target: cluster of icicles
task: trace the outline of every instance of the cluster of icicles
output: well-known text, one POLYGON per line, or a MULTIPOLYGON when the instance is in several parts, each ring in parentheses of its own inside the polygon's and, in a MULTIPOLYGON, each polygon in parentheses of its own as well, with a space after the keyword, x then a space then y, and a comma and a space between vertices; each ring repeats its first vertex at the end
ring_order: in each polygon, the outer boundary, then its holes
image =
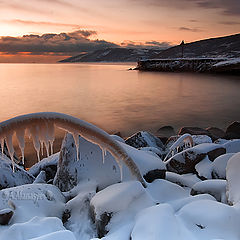
POLYGON ((122 173, 122 162, 124 162, 134 176, 145 186, 147 186, 137 166, 131 158, 118 142, 113 139, 108 133, 91 124, 77 118, 62 113, 44 112, 39 113, 35 113, 19 116, 0 123, 0 131, 1 147, 3 152, 4 146, 4 141, 6 141, 7 148, 13 164, 13 172, 14 170, 14 153, 15 153, 12 140, 14 134, 16 134, 16 138, 20 147, 22 156, 23 164, 24 162, 25 135, 31 137, 33 142, 34 147, 37 153, 38 161, 40 161, 40 149, 42 153, 45 146, 48 157, 50 148, 50 154, 53 154, 53 144, 55 136, 55 127, 60 128, 72 134, 74 139, 77 151, 77 158, 79 158, 79 136, 81 136, 87 140, 97 145, 102 149, 103 155, 103 162, 107 150, 111 153, 117 162, 122 173))

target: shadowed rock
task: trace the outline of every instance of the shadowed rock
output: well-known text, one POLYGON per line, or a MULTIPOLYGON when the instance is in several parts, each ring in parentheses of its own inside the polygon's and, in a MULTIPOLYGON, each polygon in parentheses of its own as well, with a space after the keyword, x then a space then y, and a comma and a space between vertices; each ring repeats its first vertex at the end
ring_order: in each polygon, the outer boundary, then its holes
POLYGON ((0 211, 0 225, 7 225, 11 219, 14 213, 11 209, 4 209, 0 211))
POLYGON ((229 139, 239 139, 240 137, 240 122, 236 121, 232 123, 227 127, 226 132, 226 138, 229 139))

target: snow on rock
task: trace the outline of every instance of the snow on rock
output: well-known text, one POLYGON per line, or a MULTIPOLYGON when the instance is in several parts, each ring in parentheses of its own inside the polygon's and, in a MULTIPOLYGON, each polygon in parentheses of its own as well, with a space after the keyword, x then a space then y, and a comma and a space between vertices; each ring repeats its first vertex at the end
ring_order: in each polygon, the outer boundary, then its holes
POLYGON ((212 161, 217 157, 221 155, 226 153, 226 152, 225 148, 220 145, 212 143, 203 143, 190 148, 185 150, 175 155, 169 159, 167 160, 166 165, 168 170, 179 174, 190 173, 194 172, 195 168, 195 165, 201 161, 207 156, 208 156, 209 160, 212 161))
POLYGON ((14 208, 14 214, 11 220, 10 224, 22 222, 30 220, 33 216, 48 217, 57 217, 62 218, 62 214, 64 210, 65 202, 65 198, 58 188, 52 185, 44 184, 29 184, 10 188, 4 189, 0 191, 0 209, 10 208, 9 206, 14 208))
POLYGON ((228 160, 226 171, 227 189, 227 196, 229 204, 234 204, 239 203, 240 199, 240 191, 239 187, 240 177, 239 171, 240 167, 240 152, 235 154, 228 160))
POLYGON ((45 171, 46 173, 46 180, 47 182, 52 179, 53 179, 56 173, 57 169, 57 165, 59 158, 59 153, 56 153, 48 157, 43 159, 39 162, 35 164, 30 168, 28 172, 34 176, 37 177, 41 171, 45 171))
POLYGON ((33 183, 46 183, 46 172, 42 170, 38 175, 36 178, 33 183))
POLYGON ((76 238, 75 238, 73 233, 70 231, 66 230, 63 230, 59 231, 47 234, 40 237, 28 239, 31 240, 67 240, 65 239, 70 240, 76 240, 76 238))
POLYGON ((211 162, 207 156, 204 159, 197 164, 196 163, 195 168, 198 174, 198 176, 203 178, 204 179, 211 179, 212 177, 212 160, 211 162))
POLYGON ((183 187, 187 187, 191 188, 194 184, 200 181, 202 181, 196 176, 197 175, 192 173, 179 175, 179 174, 172 172, 168 172, 167 170, 165 179, 173 183, 179 184, 178 185, 183 187))
POLYGON ((240 239, 240 230, 239 226, 240 216, 239 212, 234 208, 225 204, 210 200, 198 200, 190 203, 181 208, 177 215, 178 218, 191 233, 194 237, 190 239, 202 240, 223 239, 232 240, 236 240, 240 239))
POLYGON ((226 168, 228 160, 236 153, 226 153, 216 158, 212 164, 212 172, 213 178, 227 179, 226 178, 226 168))
POLYGON ((10 159, 3 154, 0 153, 0 170, 1 168, 0 175, 0 189, 17 186, 25 184, 29 184, 33 182, 34 181, 34 177, 22 168, 15 164, 15 172, 13 172, 12 167, 12 163, 10 159))
POLYGON ((240 139, 234 139, 236 140, 231 140, 222 145, 226 150, 226 153, 235 153, 240 152, 240 139))
MULTIPOLYGON (((108 151, 106 154, 96 145, 89 142, 82 138, 79 138, 79 160, 77 160, 77 153, 73 138, 71 134, 66 134, 65 138, 64 138, 60 154, 60 160, 59 160, 57 173, 54 180, 54 184, 58 186, 63 191, 68 191, 80 182, 85 180, 94 181, 98 184, 98 189, 102 189, 110 185, 121 181, 121 169, 116 162, 112 155, 108 151)), ((166 168, 161 159, 143 151, 141 151, 129 146, 124 143, 118 142, 119 144, 133 160, 138 167, 142 175, 146 175, 149 171, 158 170, 157 174, 154 175, 155 178, 164 178, 164 173, 166 168)), ((128 168, 123 163, 122 168, 122 180, 124 181, 133 179, 132 175, 128 168)))
POLYGON ((144 208, 151 206, 155 204, 152 198, 148 193, 138 181, 129 181, 112 185, 97 193, 92 199, 90 203, 91 207, 92 214, 92 218, 96 225, 98 237, 103 237, 107 232, 111 233, 118 229, 122 225, 130 223, 134 218, 137 212, 144 208))
POLYGON ((191 191, 191 195, 205 194, 206 193, 211 195, 218 201, 224 203, 226 203, 226 180, 222 180, 214 179, 212 180, 205 180, 201 182, 196 183, 192 188, 191 191))
MULTIPOLYGON (((50 240, 57 239, 59 240, 64 238, 62 236, 69 237, 64 239, 75 240, 74 235, 65 229, 60 219, 55 217, 39 217, 37 216, 32 218, 28 221, 23 223, 16 223, 9 227, 0 227, 0 239, 3 240, 7 239, 16 240, 28 240, 26 239, 33 240, 31 239, 38 240, 50 240), (53 238, 54 235, 60 238, 53 238)), ((28 211, 27 208, 26 211, 28 211)))
POLYGON ((185 231, 183 224, 177 219, 171 206, 167 204, 161 204, 156 206, 150 207, 143 210, 137 215, 135 224, 133 230, 131 234, 131 239, 134 240, 157 240, 155 239, 162 240, 174 240, 172 239, 185 240, 192 239, 190 232, 185 231))
POLYGON ((88 240, 96 236, 96 233, 94 225, 92 223, 90 216, 90 201, 95 194, 96 193, 96 189, 97 188, 93 189, 90 187, 87 191, 87 187, 84 192, 84 190, 83 190, 76 196, 72 199, 66 203, 66 205, 63 217, 64 225, 68 230, 71 230, 74 234, 76 238, 76 240, 88 240))
POLYGON ((126 144, 130 145, 131 146, 136 148, 149 147, 154 147, 158 148, 163 149, 164 146, 163 145, 160 139, 156 137, 150 133, 145 131, 142 131, 138 132, 133 135, 125 140, 126 144))
POLYGON ((167 202, 179 199, 188 197, 189 195, 187 191, 183 188, 176 184, 170 182, 166 180, 160 179, 155 180, 155 181, 148 185, 147 190, 148 192, 153 198, 157 203, 167 203, 167 202))

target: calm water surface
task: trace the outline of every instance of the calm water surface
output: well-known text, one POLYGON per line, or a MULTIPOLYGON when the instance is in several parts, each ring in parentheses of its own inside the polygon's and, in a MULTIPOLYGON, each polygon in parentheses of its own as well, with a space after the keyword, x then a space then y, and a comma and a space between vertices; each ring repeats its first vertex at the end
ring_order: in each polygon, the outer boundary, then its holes
POLYGON ((109 132, 120 131, 125 136, 142 129, 154 132, 163 125, 172 125, 177 129, 182 126, 190 125, 203 127, 214 126, 225 128, 228 123, 235 120, 240 120, 240 80, 238 76, 228 76, 182 73, 165 73, 149 72, 127 71, 129 67, 133 68, 134 64, 0 64, 0 91, 1 97, 0 122, 16 115, 42 111, 55 111, 72 115, 93 123, 109 132))

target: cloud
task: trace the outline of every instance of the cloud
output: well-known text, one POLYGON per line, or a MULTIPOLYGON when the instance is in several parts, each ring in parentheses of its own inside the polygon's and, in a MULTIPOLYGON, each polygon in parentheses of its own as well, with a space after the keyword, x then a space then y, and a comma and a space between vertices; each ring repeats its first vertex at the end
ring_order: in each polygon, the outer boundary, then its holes
POLYGON ((223 21, 218 23, 221 23, 219 24, 228 25, 240 25, 240 22, 234 21, 223 21))
POLYGON ((40 26, 38 25, 47 26, 57 26, 64 27, 79 28, 83 27, 77 24, 63 23, 56 22, 44 21, 34 21, 26 20, 16 19, 12 19, 10 20, 2 20, 0 21, 6 23, 11 24, 28 25, 30 25, 35 26, 33 25, 40 26))
POLYGON ((183 31, 196 32, 201 32, 203 31, 197 28, 181 27, 179 27, 178 30, 183 31))
POLYGON ((149 7, 149 6, 158 7, 175 8, 179 9, 186 8, 184 9, 195 8, 212 9, 216 9, 220 10, 223 14, 228 15, 236 15, 240 16, 240 5, 239 0, 180 0, 147 0, 149 1, 141 0, 129 0, 134 4, 144 4, 149 7))
POLYGON ((16 37, 4 36, 0 38, 0 46, 1 52, 12 53, 28 52, 34 54, 54 53, 59 54, 65 53, 66 54, 76 54, 82 52, 87 52, 109 47, 115 47, 119 46, 113 43, 103 40, 95 39, 94 41, 88 38, 94 36, 97 34, 95 31, 87 30, 79 30, 74 32, 66 33, 61 33, 57 34, 53 33, 49 33, 41 35, 33 34, 28 35, 24 35, 21 37, 16 37))
POLYGON ((156 48, 159 49, 166 49, 173 46, 170 42, 165 42, 151 41, 143 42, 145 43, 130 41, 125 41, 121 43, 122 48, 123 47, 131 48, 135 48, 152 49, 156 48))

